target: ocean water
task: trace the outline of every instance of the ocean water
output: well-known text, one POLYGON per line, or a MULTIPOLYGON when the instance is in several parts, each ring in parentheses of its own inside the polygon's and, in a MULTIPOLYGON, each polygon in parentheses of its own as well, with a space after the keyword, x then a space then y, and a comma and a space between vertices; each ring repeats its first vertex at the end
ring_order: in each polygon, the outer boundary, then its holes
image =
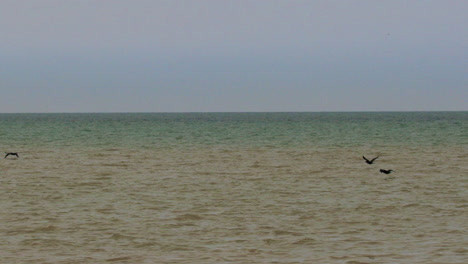
POLYGON ((468 263, 468 112, 382 112, 354 113, 174 113, 0 114, 0 152, 18 152, 20 157, 0 158, 0 263, 325 263, 468 263), (380 156, 373 165, 368 165, 362 160, 363 155, 369 158, 380 156), (379 173, 379 169, 391 169, 396 171, 387 175, 379 173))

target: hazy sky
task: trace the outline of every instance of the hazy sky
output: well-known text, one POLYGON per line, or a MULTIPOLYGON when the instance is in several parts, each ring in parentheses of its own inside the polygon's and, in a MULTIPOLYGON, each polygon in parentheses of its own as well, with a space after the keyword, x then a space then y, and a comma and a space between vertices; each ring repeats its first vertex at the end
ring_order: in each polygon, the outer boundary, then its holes
POLYGON ((464 0, 366 0, 338 0, 85 0, 0 0, 0 112, 167 112, 244 111, 407 111, 468 110, 468 1, 464 0))

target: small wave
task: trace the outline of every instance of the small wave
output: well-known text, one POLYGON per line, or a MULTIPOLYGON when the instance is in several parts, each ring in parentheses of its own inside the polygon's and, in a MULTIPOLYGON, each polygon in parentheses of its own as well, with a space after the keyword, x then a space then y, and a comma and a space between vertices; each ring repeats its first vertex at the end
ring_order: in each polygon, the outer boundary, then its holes
POLYGON ((468 254, 468 249, 466 248, 459 248, 452 251, 455 253, 458 254, 468 254))
POLYGON ((102 171, 104 172, 100 172, 96 173, 96 176, 100 177, 97 179, 108 179, 112 177, 107 177, 115 174, 115 172, 109 171, 102 171))
POLYGON ((106 148, 102 150, 105 151, 110 151, 108 152, 120 151, 120 149, 116 148, 106 148))
POLYGON ((183 221, 192 220, 201 220, 204 218, 198 215, 192 214, 184 214, 182 215, 181 215, 175 218, 175 220, 183 221))
POLYGON ((102 166, 113 167, 118 167, 127 168, 131 166, 128 163, 124 162, 120 163, 105 163, 101 164, 102 166))
POLYGON ((282 243, 283 241, 275 239, 271 239, 270 238, 266 239, 263 239, 263 242, 268 245, 279 244, 277 243, 282 243))
POLYGON ((416 207, 421 205, 417 203, 411 203, 409 204, 403 205, 404 208, 412 207, 416 207))
POLYGON ((380 245, 384 243, 380 241, 362 241, 357 244, 362 245, 364 246, 365 244, 366 246, 369 245, 380 245))
POLYGON ((32 232, 52 232, 57 230, 58 228, 56 226, 50 225, 49 226, 41 227, 33 230, 32 232))
POLYGON ((129 236, 118 234, 111 234, 113 235, 109 238, 116 240, 132 240, 137 238, 135 237, 129 236))
POLYGON ((304 238, 302 239, 301 239, 293 243, 295 245, 314 245, 318 243, 317 240, 316 240, 312 238, 304 238))
POLYGON ((29 246, 55 246, 53 247, 62 246, 70 246, 74 245, 74 244, 65 240, 55 239, 46 239, 37 238, 33 239, 26 239, 20 242, 22 245, 29 246))
POLYGON ((301 233, 295 232, 284 230, 276 230, 272 233, 274 233, 274 235, 278 236, 285 235, 300 236, 303 234, 301 233))
POLYGON ((85 182, 76 183, 75 186, 100 186, 104 184, 103 182, 99 181, 83 181, 85 182))
POLYGON ((131 256, 124 256, 122 257, 118 257, 107 259, 105 260, 109 262, 120 261, 128 261, 133 259, 133 257, 131 256))

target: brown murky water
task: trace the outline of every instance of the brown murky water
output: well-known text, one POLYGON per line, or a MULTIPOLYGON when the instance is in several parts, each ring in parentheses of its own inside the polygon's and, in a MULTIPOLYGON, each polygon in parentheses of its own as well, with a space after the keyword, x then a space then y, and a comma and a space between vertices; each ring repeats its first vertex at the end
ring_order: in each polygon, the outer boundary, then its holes
POLYGON ((431 147, 385 147, 376 152, 368 147, 326 148, 212 147, 184 149, 140 149, 72 147, 64 148, 35 148, 21 153, 18 159, 7 158, 0 161, 1 176, 0 181, 0 263, 349 263, 468 263, 468 182, 467 149, 464 145, 431 147), (381 155, 374 165, 368 165, 360 158, 364 155, 381 155), (379 173, 379 168, 394 169, 395 173, 387 175, 379 173))

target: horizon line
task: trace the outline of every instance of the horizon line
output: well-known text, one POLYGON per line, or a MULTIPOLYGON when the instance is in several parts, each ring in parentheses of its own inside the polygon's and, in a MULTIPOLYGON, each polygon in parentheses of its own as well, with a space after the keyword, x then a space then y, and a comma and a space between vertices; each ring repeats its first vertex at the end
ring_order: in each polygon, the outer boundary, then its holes
POLYGON ((169 114, 173 113, 174 114, 207 113, 397 113, 402 112, 400 113, 433 112, 468 112, 468 110, 363 110, 341 111, 336 111, 329 110, 325 111, 153 111, 111 111, 89 112, 71 112, 73 111, 67 112, 0 112, 0 114, 169 114))

